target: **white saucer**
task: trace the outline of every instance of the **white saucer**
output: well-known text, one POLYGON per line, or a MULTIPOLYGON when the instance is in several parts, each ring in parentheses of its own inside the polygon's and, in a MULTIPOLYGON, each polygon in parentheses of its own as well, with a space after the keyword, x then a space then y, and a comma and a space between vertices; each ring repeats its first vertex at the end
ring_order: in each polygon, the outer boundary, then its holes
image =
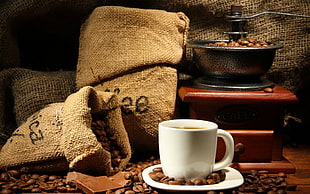
POLYGON ((243 177, 240 172, 230 167, 228 167, 224 168, 226 175, 226 176, 225 180, 217 184, 209 185, 198 185, 194 186, 188 185, 170 185, 163 183, 157 182, 153 180, 149 177, 149 174, 154 168, 161 167, 160 163, 159 165, 155 165, 147 168, 143 170, 142 175, 143 178, 146 183, 152 187, 164 190, 173 191, 201 191, 218 190, 222 190, 234 188, 239 186, 243 184, 244 180, 243 177))

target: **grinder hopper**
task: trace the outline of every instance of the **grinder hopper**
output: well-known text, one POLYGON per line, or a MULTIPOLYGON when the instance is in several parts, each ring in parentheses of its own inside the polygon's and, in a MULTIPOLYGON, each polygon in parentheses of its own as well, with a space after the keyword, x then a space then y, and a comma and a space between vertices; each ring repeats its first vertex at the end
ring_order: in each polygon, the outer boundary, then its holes
POLYGON ((276 50, 284 47, 280 44, 276 43, 269 43, 263 46, 257 46, 254 44, 250 46, 233 46, 218 44, 215 43, 226 43, 235 42, 246 39, 247 32, 245 30, 245 25, 247 20, 263 14, 276 14, 292 16, 309 17, 300 15, 286 13, 272 12, 263 12, 252 16, 242 17, 242 6, 236 5, 231 5, 231 15, 226 17, 229 22, 231 22, 231 32, 223 32, 229 35, 228 40, 197 40, 188 42, 186 46, 192 48, 193 59, 198 69, 204 75, 194 81, 194 86, 205 89, 222 90, 238 90, 242 91, 261 90, 268 87, 273 87, 275 83, 263 78, 272 65, 276 54, 276 50))

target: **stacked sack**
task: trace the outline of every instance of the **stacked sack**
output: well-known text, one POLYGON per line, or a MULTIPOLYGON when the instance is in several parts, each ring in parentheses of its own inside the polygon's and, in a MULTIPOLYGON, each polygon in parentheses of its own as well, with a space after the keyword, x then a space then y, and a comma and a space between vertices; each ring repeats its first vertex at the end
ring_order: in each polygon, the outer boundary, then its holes
POLYGON ((80 38, 79 57, 77 68, 76 81, 78 87, 83 87, 89 85, 93 86, 97 91, 110 91, 117 94, 121 107, 124 124, 129 136, 130 142, 134 152, 158 151, 157 139, 158 131, 157 127, 159 122, 174 118, 175 114, 175 108, 177 84, 177 70, 176 65, 181 63, 184 52, 189 22, 188 18, 181 12, 176 13, 159 10, 151 10, 113 6, 103 6, 95 9, 82 26, 80 38))

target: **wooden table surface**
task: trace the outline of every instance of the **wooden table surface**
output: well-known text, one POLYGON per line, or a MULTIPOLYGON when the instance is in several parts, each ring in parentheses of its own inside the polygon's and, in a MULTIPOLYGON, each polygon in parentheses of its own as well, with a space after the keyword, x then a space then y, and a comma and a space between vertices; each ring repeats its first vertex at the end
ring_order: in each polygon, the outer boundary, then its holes
POLYGON ((302 144, 295 144, 293 145, 289 144, 284 146, 283 155, 283 156, 293 164, 294 164, 296 168, 296 172, 293 174, 288 174, 286 179, 288 183, 295 184, 297 184, 297 190, 293 192, 289 192, 287 193, 294 194, 310 194, 310 145, 302 144))

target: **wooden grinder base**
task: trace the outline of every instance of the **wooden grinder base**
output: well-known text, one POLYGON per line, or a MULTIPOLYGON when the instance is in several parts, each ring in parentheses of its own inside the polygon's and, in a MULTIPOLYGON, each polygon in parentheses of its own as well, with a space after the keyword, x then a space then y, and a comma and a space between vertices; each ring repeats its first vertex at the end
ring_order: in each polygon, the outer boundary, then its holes
MULTIPOLYGON (((191 87, 187 87, 183 86, 178 89, 178 94, 181 100, 182 107, 188 107, 188 117, 190 118, 207 120, 215 122, 219 125, 219 128, 229 131, 233 136, 235 143, 235 157, 232 166, 237 168, 242 172, 253 169, 260 170, 267 170, 273 173, 281 172, 290 173, 295 173, 295 168, 290 162, 283 158, 282 153, 283 147, 282 142, 283 122, 285 111, 288 105, 297 102, 297 97, 292 93, 279 85, 275 85, 272 92, 256 91, 241 91, 218 91, 199 89, 191 87)), ((217 157, 218 160, 224 155, 225 149, 223 142, 219 138, 217 157)))

